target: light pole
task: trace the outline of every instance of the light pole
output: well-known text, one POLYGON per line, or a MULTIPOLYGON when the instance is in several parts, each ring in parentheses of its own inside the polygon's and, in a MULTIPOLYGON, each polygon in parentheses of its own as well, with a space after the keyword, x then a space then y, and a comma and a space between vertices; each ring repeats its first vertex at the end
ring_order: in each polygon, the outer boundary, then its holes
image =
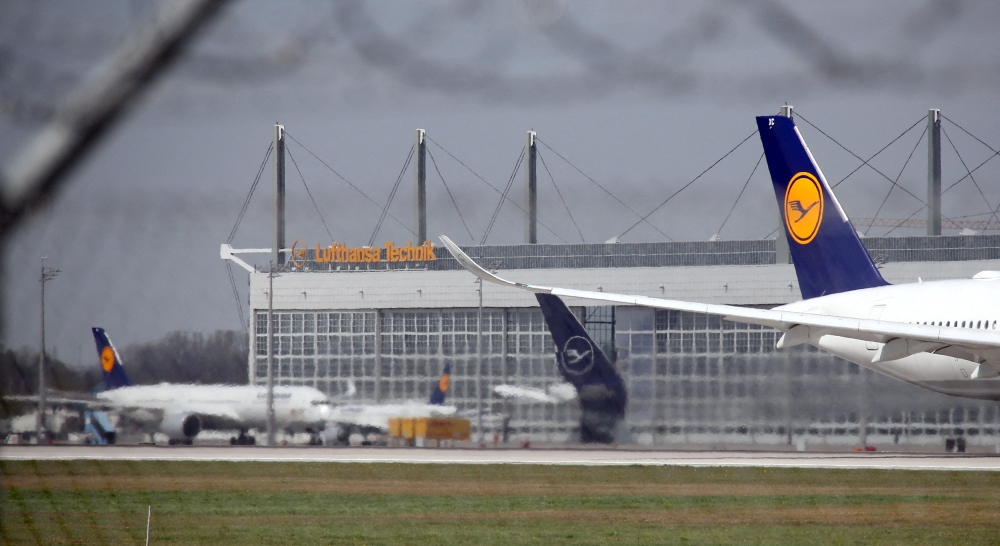
POLYGON ((479 285, 477 290, 478 294, 478 318, 477 322, 478 328, 477 355, 477 399, 478 419, 477 426, 479 430, 479 440, 481 444, 484 440, 483 419, 483 404, 482 381, 483 355, 483 283, 481 277, 476 281, 479 285))
POLYGON ((278 275, 275 269, 275 262, 271 261, 269 267, 268 311, 267 358, 267 442, 269 446, 275 445, 275 423, 274 400, 274 367, 273 363, 274 347, 274 335, 273 292, 273 279, 278 275))
POLYGON ((57 276, 60 270, 56 268, 46 268, 44 264, 46 257, 43 255, 41 265, 41 273, 40 277, 41 291, 41 348, 39 364, 39 388, 38 411, 36 423, 36 435, 38 443, 44 443, 44 436, 47 431, 45 420, 46 398, 45 371, 46 364, 45 341, 45 283, 57 276))

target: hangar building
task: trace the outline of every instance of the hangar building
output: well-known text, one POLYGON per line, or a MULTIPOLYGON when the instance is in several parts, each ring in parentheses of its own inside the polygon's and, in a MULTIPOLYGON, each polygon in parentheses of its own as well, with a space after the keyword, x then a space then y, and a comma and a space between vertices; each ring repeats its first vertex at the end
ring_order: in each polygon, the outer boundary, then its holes
MULTIPOLYGON (((297 240, 287 250, 284 229, 284 127, 275 125, 275 233, 271 252, 271 263, 284 264, 275 278, 241 261, 227 244, 220 253, 250 271, 250 381, 266 383, 269 326, 274 337, 275 376, 280 384, 311 385, 333 396, 352 380, 362 401, 376 402, 429 398, 430 387, 447 363, 452 367, 450 400, 463 415, 506 415, 515 440, 567 441, 579 436, 579 409, 573 406, 498 400, 491 392, 500 383, 539 388, 561 382, 550 337, 532 293, 487 284, 482 287, 444 250, 429 243, 352 248, 344 244, 297 240), (275 312, 274 324, 267 324, 269 295, 275 312)), ((726 322, 708 315, 623 306, 592 306, 591 302, 569 300, 594 338, 614 361, 630 393, 625 421, 633 442, 649 445, 837 445, 939 445, 961 436, 968 444, 1000 448, 1000 420, 996 402, 953 398, 870 372, 807 345, 776 351, 779 332, 764 327, 726 322)), ((771 307, 801 299, 785 240, 536 245, 535 133, 527 132, 525 148, 525 245, 462 247, 471 256, 508 279, 544 285, 732 305, 771 307)), ((928 228, 933 237, 870 237, 862 240, 886 280, 892 283, 970 277, 983 270, 1000 270, 1000 235, 940 236, 940 112, 928 113, 928 188, 931 195, 928 228)), ((418 128, 414 148, 416 183, 416 241, 427 240, 424 132, 418 128)), ((497 434, 496 420, 474 420, 473 436, 497 434)), ((791 106, 782 106, 782 115, 791 116, 791 106)))
MULTIPOLYGON (((478 282, 441 247, 401 247, 388 243, 381 249, 349 249, 345 245, 309 246, 297 241, 286 269, 272 280, 266 272, 250 273, 251 327, 249 373, 252 382, 266 383, 268 285, 274 281, 275 373, 279 384, 309 385, 334 395, 353 380, 361 400, 374 402, 428 398, 432 382, 448 362, 453 366, 450 399, 467 416, 482 411, 509 415, 512 438, 539 441, 569 441, 578 434, 579 410, 573 406, 501 401, 491 394, 494 385, 511 384, 541 388, 561 381, 550 339, 533 294, 489 284, 483 287, 481 316, 478 282)), ((592 306, 593 302, 568 300, 593 336, 615 360, 629 390, 626 420, 634 441, 644 444, 748 445, 753 444, 939 444, 963 434, 970 444, 1000 445, 1000 419, 995 402, 960 399, 934 393, 872 372, 806 345, 777 351, 778 330, 724 321, 706 315, 621 306, 592 306)), ((464 251, 509 279, 540 284, 710 303, 770 307, 801 299, 793 266, 778 262, 774 240, 547 245, 463 246, 464 251)), ((1000 270, 1000 235, 867 238, 863 241, 889 283, 971 277, 981 270, 1000 270)), ((499 432, 492 423, 481 432, 488 438, 499 432)))

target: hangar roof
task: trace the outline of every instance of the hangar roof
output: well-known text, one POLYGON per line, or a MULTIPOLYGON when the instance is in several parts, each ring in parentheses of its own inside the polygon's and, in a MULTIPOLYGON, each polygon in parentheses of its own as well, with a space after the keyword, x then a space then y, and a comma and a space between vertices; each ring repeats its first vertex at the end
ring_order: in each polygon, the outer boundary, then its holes
MULTIPOLYGON (((467 253, 485 266, 497 269, 552 269, 754 265, 775 265, 775 240, 755 240, 631 243, 540 244, 461 246, 467 253)), ((1000 235, 972 235, 968 236, 870 237, 862 240, 877 264, 905 262, 939 262, 1000 259, 1000 235)), ((374 262, 338 260, 322 261, 327 249, 320 249, 320 261, 316 260, 317 248, 306 248, 304 265, 298 271, 365 271, 395 269, 408 269, 446 271, 462 269, 443 247, 434 247, 434 261, 422 260, 389 261, 385 247, 381 249, 381 260, 374 262)))

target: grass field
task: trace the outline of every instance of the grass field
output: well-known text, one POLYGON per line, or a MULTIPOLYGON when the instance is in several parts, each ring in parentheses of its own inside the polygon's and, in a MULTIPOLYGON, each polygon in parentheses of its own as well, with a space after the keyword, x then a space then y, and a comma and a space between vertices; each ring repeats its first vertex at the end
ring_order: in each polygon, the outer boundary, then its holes
POLYGON ((635 544, 1000 544, 1000 475, 995 473, 911 471, 727 469, 719 468, 511 466, 234 462, 135 462, 125 461, 1 462, 0 540, 4 544, 143 544, 148 506, 152 506, 151 544, 635 544))

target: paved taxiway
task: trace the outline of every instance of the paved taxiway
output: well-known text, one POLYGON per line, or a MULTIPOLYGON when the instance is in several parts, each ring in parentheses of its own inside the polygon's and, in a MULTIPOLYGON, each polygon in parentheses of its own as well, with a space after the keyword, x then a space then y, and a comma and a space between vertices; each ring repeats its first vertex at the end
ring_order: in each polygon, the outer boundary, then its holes
POLYGON ((83 459, 106 460, 211 461, 263 461, 442 464, 526 464, 603 466, 626 465, 714 467, 829 468, 862 469, 954 470, 1000 471, 1000 456, 966 455, 934 455, 878 453, 742 452, 697 452, 614 449, 451 449, 405 448, 232 447, 226 446, 163 447, 151 446, 3 446, 0 450, 0 460, 62 460, 83 459))

